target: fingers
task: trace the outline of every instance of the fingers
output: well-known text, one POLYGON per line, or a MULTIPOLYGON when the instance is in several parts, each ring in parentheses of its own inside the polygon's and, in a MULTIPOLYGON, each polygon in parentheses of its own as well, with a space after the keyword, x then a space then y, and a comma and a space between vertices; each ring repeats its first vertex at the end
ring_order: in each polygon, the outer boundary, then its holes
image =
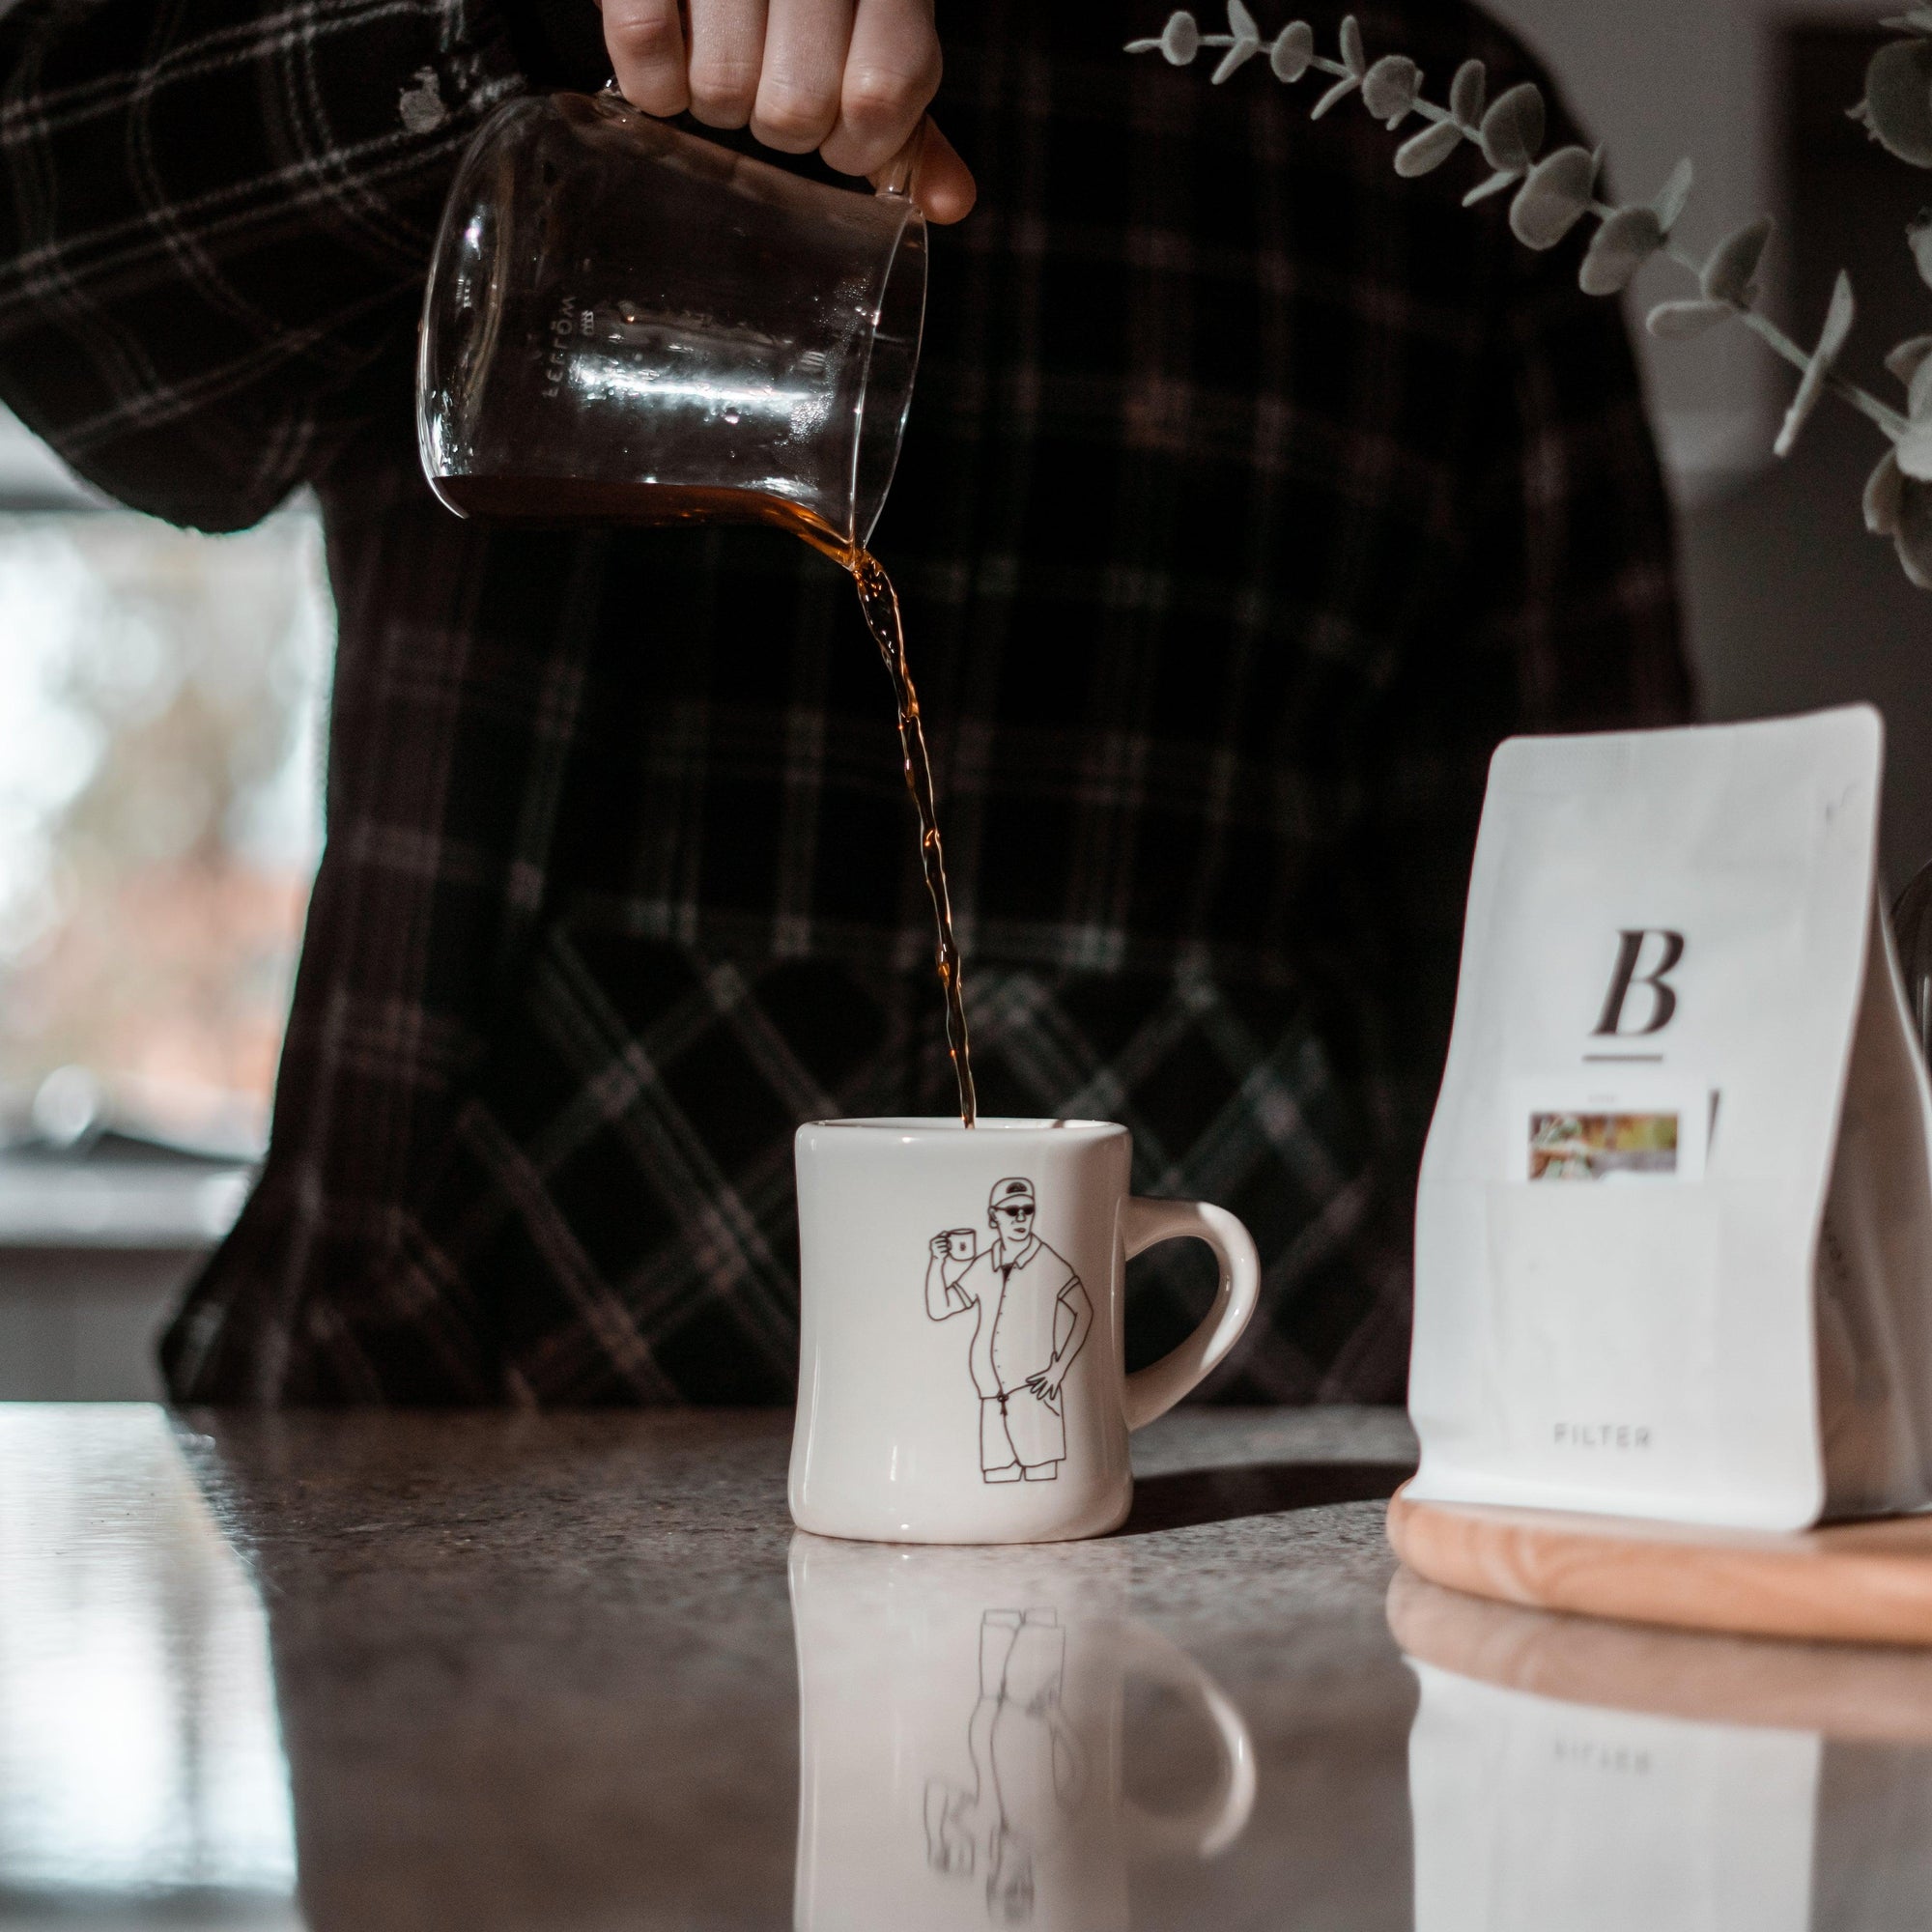
POLYGON ((748 124, 759 94, 766 43, 766 0, 704 0, 690 7, 689 90, 694 116, 708 126, 737 128, 748 124))
POLYGON ((787 153, 809 153, 820 147, 838 123, 853 14, 852 0, 772 0, 764 45, 764 67, 750 123, 759 141, 787 153))
POLYGON ((940 224, 959 220, 970 211, 978 191, 971 173, 945 136, 922 121, 940 80, 942 63, 931 0, 601 0, 608 49, 619 89, 634 105, 664 118, 689 111, 715 128, 750 127, 760 143, 790 154, 818 150, 830 167, 887 181, 916 134, 922 139, 910 192, 928 218, 940 224))
POLYGON ((677 0, 602 0, 606 44, 617 84, 627 99, 647 113, 663 117, 682 113, 691 103, 687 81, 686 51, 677 0))
POLYGON ((819 146, 827 165, 848 174, 868 175, 880 170, 905 146, 937 90, 941 76, 942 59, 930 0, 858 0, 844 61, 837 120, 819 146))

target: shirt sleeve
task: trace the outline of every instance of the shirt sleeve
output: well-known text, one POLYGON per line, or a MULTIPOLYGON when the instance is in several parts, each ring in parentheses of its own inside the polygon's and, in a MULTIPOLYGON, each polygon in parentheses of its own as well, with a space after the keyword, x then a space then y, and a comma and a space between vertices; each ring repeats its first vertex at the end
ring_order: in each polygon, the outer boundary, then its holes
POLYGON ((21 0, 0 17, 0 397, 89 481, 138 509, 213 530, 246 526, 318 471, 374 407, 408 409, 410 346, 441 202, 463 149, 482 117, 525 85, 501 20, 464 0, 21 0))
POLYGON ((949 1298, 956 1297, 960 1311, 972 1306, 980 1299, 980 1288, 978 1279, 985 1271, 982 1258, 977 1257, 954 1282, 947 1286, 946 1292, 949 1298))

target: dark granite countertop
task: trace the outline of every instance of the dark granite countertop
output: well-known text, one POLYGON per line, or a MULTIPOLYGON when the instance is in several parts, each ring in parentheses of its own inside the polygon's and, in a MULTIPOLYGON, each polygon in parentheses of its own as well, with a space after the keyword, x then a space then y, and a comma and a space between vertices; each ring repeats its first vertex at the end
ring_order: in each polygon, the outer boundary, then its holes
POLYGON ((1932 1908, 1932 1658, 1638 1632, 1478 1604, 1396 1575, 1380 1509, 1413 1453, 1406 1420, 1390 1411, 1181 1411, 1136 1438, 1136 1513, 1114 1538, 1030 1549, 910 1549, 796 1537, 784 1513, 787 1415, 719 1413, 170 1416, 147 1407, 0 1406, 0 1923, 352 1928, 980 1927, 1576 1928, 1906 1927, 1932 1908))

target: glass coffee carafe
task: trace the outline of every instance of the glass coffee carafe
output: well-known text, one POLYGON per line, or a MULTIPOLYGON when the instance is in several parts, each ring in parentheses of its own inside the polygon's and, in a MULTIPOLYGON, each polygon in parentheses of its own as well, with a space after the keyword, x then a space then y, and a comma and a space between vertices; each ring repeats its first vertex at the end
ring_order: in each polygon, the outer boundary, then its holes
POLYGON ((665 523, 700 520, 778 524, 847 552, 865 546, 889 491, 909 404, 923 324, 926 268, 924 221, 910 196, 891 186, 876 196, 810 181, 680 131, 633 108, 610 87, 596 97, 569 94, 521 99, 498 110, 474 139, 451 191, 436 249, 420 336, 416 419, 422 463, 436 493, 458 514, 525 523, 665 523))

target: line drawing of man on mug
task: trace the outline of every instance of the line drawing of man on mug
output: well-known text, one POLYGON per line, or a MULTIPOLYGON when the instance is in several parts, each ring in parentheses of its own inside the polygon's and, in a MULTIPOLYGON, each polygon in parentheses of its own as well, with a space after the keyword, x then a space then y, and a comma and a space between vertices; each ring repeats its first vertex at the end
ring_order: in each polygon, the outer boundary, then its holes
POLYGON ((1079 1276, 1062 1255, 1040 1239, 1035 1229, 1037 1200, 1033 1181, 1012 1176, 994 1183, 986 1215, 994 1239, 981 1249, 972 1229, 945 1230, 931 1237, 924 1288, 928 1319, 942 1322, 974 1309, 977 1317, 968 1365, 980 1399, 980 1441, 982 1477, 985 1482, 1054 1481, 1067 1451, 1062 1395, 1065 1378, 1094 1325, 1094 1308, 1079 1276))

